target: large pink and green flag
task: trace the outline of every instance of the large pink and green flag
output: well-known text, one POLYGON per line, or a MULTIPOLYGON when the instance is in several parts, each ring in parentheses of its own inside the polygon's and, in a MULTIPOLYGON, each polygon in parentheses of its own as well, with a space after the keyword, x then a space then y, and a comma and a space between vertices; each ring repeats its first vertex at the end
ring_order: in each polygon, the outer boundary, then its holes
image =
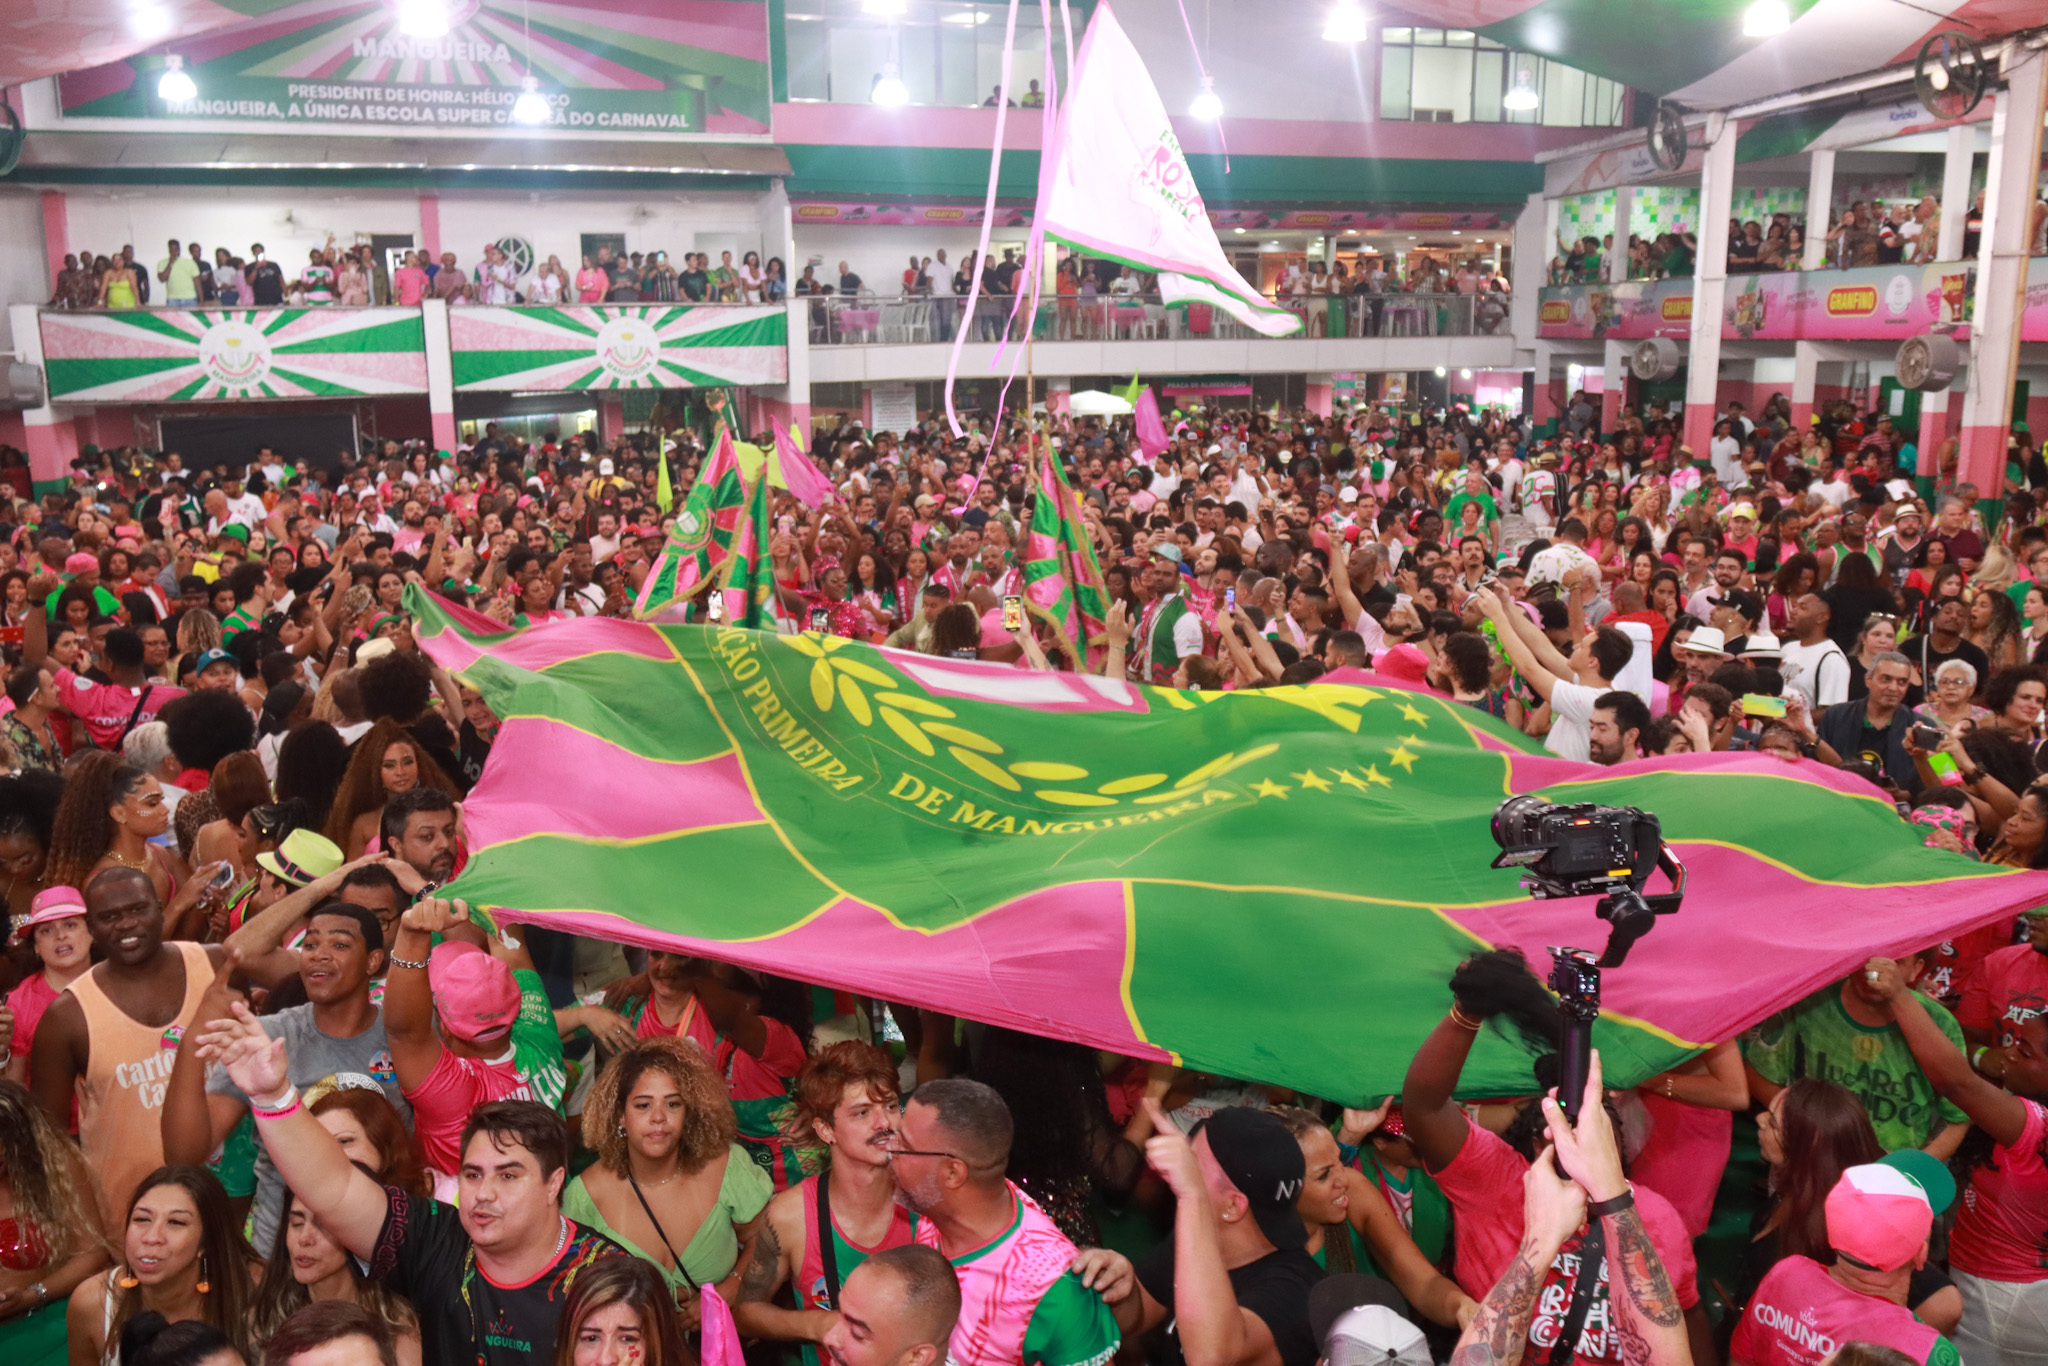
POLYGON ((1046 453, 1038 461, 1039 471, 1022 563, 1025 596, 1041 617, 1052 623, 1073 656, 1097 665, 1105 646, 1089 644, 1102 636, 1109 595, 1077 498, 1058 467, 1057 455, 1046 453))
MULTIPOLYGON (((448 891, 507 919, 731 961, 833 987, 1354 1103, 1398 1089, 1410 1055, 1450 1004, 1447 977, 1475 949, 1512 944, 1545 973, 1549 946, 1605 943, 1591 900, 1530 901, 1511 870, 1492 869, 1491 813, 1514 792, 1653 810, 1691 874, 1687 899, 1610 972, 1596 1039, 1617 1085, 1637 1082, 1857 969, 1869 954, 1926 947, 2048 899, 2048 873, 2000 869, 1929 848, 1878 792, 1836 770, 1759 755, 1690 755, 1601 768, 1549 757, 1478 711, 1426 694, 1332 683, 1202 694, 891 651, 834 637, 582 618, 511 631, 412 589, 423 648, 486 696, 505 729, 463 811, 471 861, 448 891)), ((1532 1087, 1530 1055, 1489 1029, 1463 1079, 1469 1095, 1520 1093, 1532 1087)))
POLYGON ((730 554, 734 536, 747 501, 747 492, 729 428, 720 420, 718 439, 711 457, 702 468, 672 526, 667 541, 643 583, 636 604, 636 614, 644 618, 658 614, 680 600, 686 600, 714 579, 730 554))
POLYGON ((781 618, 770 550, 773 532, 770 512, 769 481, 765 476, 757 480, 746 504, 746 514, 735 539, 724 591, 725 617, 732 626, 770 632, 777 631, 781 618))

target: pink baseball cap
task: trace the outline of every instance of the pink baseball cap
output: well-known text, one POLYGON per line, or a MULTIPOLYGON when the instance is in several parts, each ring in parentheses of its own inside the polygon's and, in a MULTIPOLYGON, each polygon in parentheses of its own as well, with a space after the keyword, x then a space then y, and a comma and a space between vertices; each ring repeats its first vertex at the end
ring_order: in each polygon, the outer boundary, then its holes
POLYGON ((1891 1271, 1911 1264, 1926 1245, 1935 1215, 1925 1190, 1908 1175, 1894 1167, 1877 1163, 1848 1167, 1825 1199, 1824 1213, 1829 1242, 1837 1253, 1870 1270, 1891 1271))
POLYGON ((448 1031, 470 1043, 488 1041, 505 1035, 520 1012, 521 993, 508 967, 471 943, 448 941, 434 947, 429 960, 429 982, 441 1022, 448 1031))
POLYGON ((69 575, 98 570, 100 566, 97 557, 87 552, 76 552, 65 559, 65 570, 69 575))
POLYGON ((85 916, 87 909, 82 894, 73 887, 61 885, 50 887, 39 893, 32 900, 29 913, 16 928, 14 939, 18 941, 28 938, 36 926, 68 918, 85 916))
POLYGON ((1399 680, 1420 685, 1427 685, 1428 655, 1417 646, 1404 643, 1395 645, 1377 655, 1372 661, 1373 670, 1399 680))

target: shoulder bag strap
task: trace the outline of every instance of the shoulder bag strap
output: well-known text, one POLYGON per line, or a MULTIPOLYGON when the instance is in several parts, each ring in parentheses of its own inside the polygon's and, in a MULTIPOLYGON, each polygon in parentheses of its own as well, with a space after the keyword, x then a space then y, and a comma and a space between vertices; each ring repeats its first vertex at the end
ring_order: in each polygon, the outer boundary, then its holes
POLYGON ((675 1262, 677 1271, 682 1275, 692 1294, 699 1290, 699 1284, 684 1266, 683 1258, 667 1237, 664 1228, 629 1169, 627 1179, 643 1210, 675 1262))
POLYGON ((1553 1345, 1547 1360, 1550 1366, 1564 1366, 1574 1358, 1579 1339, 1601 1280, 1604 1258, 1604 1233, 1601 1219, 1591 1218, 1580 1244, 1580 1262, 1571 1300, 1557 1340, 1553 1345))
POLYGON ((150 684, 145 686, 138 698, 135 707, 123 728, 120 736, 116 743, 116 748, 136 726, 154 686, 150 684))
POLYGON ((836 1260, 836 1236, 831 1219, 829 1199, 829 1170, 815 1177, 815 1199, 820 1258, 825 1284, 825 1307, 836 1311, 840 1284, 840 1278, 836 1260))

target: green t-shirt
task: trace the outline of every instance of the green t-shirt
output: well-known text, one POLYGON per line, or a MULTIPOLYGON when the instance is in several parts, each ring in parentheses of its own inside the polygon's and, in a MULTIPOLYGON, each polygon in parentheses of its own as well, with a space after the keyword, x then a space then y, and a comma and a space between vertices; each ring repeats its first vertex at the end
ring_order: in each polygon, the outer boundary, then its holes
POLYGON ((1113 1314, 1098 1294, 1086 1288, 1076 1274, 1069 1270, 1048 1288, 1036 1306, 1026 1328, 1022 1356, 1024 1366, 1103 1366, 1114 1356, 1122 1341, 1113 1314))
MULTIPOLYGON (((1896 1025, 1866 1026, 1853 1019, 1841 1003, 1839 984, 1832 984, 1742 1034, 1740 1044, 1745 1061, 1767 1080, 1782 1086, 1802 1076, 1837 1082, 1858 1096, 1870 1116, 1878 1138, 1887 1151, 1923 1146, 1948 1124, 1968 1121, 1966 1113, 1938 1097, 1896 1025)), ((1965 1048, 1962 1032, 1948 1009, 1918 992, 1914 993, 1959 1052, 1965 1048)))
POLYGON ((567 1075, 562 1047, 554 1015, 542 978, 535 971, 520 969, 513 973, 521 992, 521 1010, 510 1031, 516 1067, 529 1084, 536 1098, 560 1112, 567 1091, 567 1075))
POLYGON ((1491 495, 1485 493, 1475 494, 1462 491, 1449 498, 1445 504, 1443 514, 1446 526, 1454 536, 1462 525, 1461 515, 1464 505, 1477 503, 1482 511, 1482 525, 1490 525, 1500 521, 1500 514, 1497 504, 1491 495))

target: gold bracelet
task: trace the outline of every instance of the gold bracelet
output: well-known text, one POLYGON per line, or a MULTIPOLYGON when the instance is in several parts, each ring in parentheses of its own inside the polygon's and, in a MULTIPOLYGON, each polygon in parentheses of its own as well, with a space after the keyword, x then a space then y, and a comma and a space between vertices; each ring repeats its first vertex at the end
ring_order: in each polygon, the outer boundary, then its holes
POLYGON ((1674 1099, 1674 1089, 1675 1079, 1667 1074, 1664 1080, 1663 1094, 1668 1099, 1674 1099))
POLYGON ((1476 1033, 1481 1029, 1483 1021, 1472 1019, 1464 1014, 1455 999, 1449 1010, 1449 1019, 1457 1026, 1476 1033))

